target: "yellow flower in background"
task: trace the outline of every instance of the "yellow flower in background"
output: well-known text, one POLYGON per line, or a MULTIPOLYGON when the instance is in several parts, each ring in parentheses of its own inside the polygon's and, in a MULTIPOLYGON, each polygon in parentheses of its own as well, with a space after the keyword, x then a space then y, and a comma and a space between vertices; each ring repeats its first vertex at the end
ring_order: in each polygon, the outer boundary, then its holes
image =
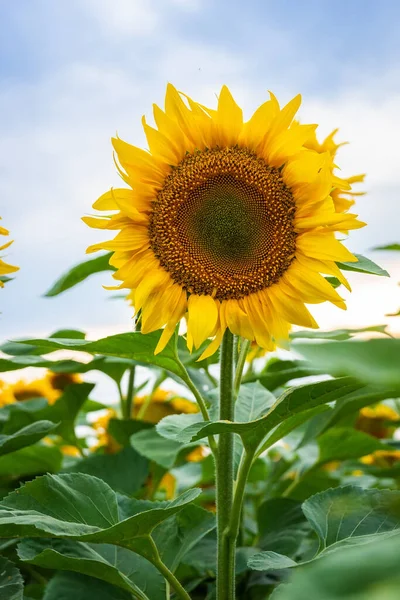
POLYGON ((169 415, 183 413, 187 414, 198 413, 198 405, 184 398, 177 397, 169 391, 158 388, 151 397, 145 396, 136 397, 133 404, 133 417, 137 417, 143 405, 149 402, 146 410, 142 417, 143 419, 152 423, 157 423, 163 418, 169 415))
MULTIPOLYGON (((6 276, 10 274, 19 270, 19 267, 14 266, 10 265, 3 261, 0 256, 0 287, 4 287, 4 283, 1 279, 1 276, 6 276)), ((0 229, 0 235, 5 235, 5 236, 9 235, 9 231, 1 226, 0 229)), ((8 248, 12 243, 12 241, 5 244, 0 246, 0 252, 8 248)))
POLYGON ((389 468, 393 467, 396 463, 400 461, 400 450, 378 450, 372 454, 364 456, 360 460, 363 464, 377 467, 382 468, 389 468))
POLYGON ((392 437, 397 425, 394 423, 400 421, 400 415, 392 408, 384 404, 377 404, 379 405, 365 407, 360 410, 355 426, 356 429, 380 439, 392 437))
POLYGON ((0 382, 0 407, 17 402, 28 400, 35 398, 44 398, 48 400, 49 404, 54 404, 62 394, 65 388, 68 384, 81 382, 81 378, 76 374, 48 372, 43 378, 35 380, 29 382, 22 380, 12 383, 0 382))
MULTIPOLYGON (((161 419, 169 415, 184 413, 189 414, 198 412, 198 408, 196 404, 184 398, 177 397, 171 392, 158 388, 151 397, 147 395, 143 396, 135 397, 133 404, 132 415, 133 418, 138 418, 139 414, 144 405, 148 405, 143 415, 140 415, 141 419, 154 424, 158 423, 161 419)), ((109 409, 104 413, 91 426, 96 430, 98 442, 91 450, 95 450, 102 448, 107 453, 117 453, 121 448, 120 444, 111 436, 108 429, 110 420, 117 417, 115 410, 109 409)))
POLYGON ((142 120, 150 151, 141 150, 117 138, 112 143, 119 163, 118 171, 129 188, 112 189, 95 201, 94 208, 107 214, 99 217, 83 217, 90 227, 119 232, 115 239, 90 246, 88 252, 105 250, 114 252, 110 262, 117 269, 114 276, 121 283, 116 289, 127 288, 136 311, 141 311, 141 331, 147 333, 165 327, 155 352, 162 351, 182 317, 187 317, 187 342, 189 350, 197 348, 208 338, 214 338, 202 357, 214 354, 226 328, 268 350, 287 339, 291 324, 316 328, 316 323, 304 304, 328 301, 344 309, 345 302, 322 275, 333 275, 349 287, 335 261, 357 261, 335 236, 335 232, 363 227, 354 214, 337 211, 332 194, 351 191, 350 183, 333 175, 333 159, 330 151, 320 152, 305 146, 317 126, 292 123, 302 99, 298 95, 282 108, 273 94, 247 122, 227 87, 222 86, 216 110, 205 107, 168 85, 164 111, 154 105, 155 129, 142 120))

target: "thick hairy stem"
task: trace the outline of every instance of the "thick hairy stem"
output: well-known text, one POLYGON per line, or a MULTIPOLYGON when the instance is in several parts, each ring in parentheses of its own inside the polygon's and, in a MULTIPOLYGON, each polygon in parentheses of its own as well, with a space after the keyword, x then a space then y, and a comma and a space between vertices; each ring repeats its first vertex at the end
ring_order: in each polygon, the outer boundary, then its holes
MULTIPOLYGON (((218 447, 218 460, 216 466, 217 515, 218 550, 217 557, 217 600, 235 600, 235 544, 232 545, 232 539, 229 534, 229 525, 233 500, 233 479, 234 475, 233 460, 234 438, 232 433, 220 433, 218 447)), ((234 341, 232 333, 227 329, 222 340, 220 366, 221 370, 220 385, 220 420, 234 421, 234 398, 233 379, 234 357, 234 341)))
POLYGON ((237 398, 242 379, 243 371, 246 359, 250 346, 251 342, 247 339, 241 338, 240 349, 237 362, 234 383, 234 390, 235 398, 237 398))

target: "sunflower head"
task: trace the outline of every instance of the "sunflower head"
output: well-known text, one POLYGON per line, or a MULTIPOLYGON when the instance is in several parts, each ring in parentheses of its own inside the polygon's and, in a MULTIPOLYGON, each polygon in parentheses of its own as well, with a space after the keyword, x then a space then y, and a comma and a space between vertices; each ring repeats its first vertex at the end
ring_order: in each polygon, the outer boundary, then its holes
POLYGON ((0 406, 32 399, 37 398, 46 398, 49 404, 53 404, 59 399, 63 392, 65 387, 70 383, 76 383, 81 381, 80 375, 59 373, 47 372, 43 378, 33 380, 29 382, 22 380, 12 383, 0 383, 0 406))
POLYGON ((336 263, 357 260, 336 238, 334 234, 363 226, 341 201, 343 194, 351 193, 351 181, 338 178, 334 173, 337 145, 331 136, 321 144, 316 141, 314 125, 301 125, 293 120, 300 105, 299 95, 282 108, 273 94, 247 122, 227 87, 221 89, 216 110, 199 104, 168 85, 164 110, 154 105, 155 128, 142 119, 149 149, 142 150, 117 138, 113 140, 120 175, 128 187, 110 190, 95 202, 94 208, 107 213, 102 217, 85 217, 84 221, 90 226, 119 232, 114 239, 89 247, 88 253, 102 249, 114 252, 110 262, 116 269, 114 276, 120 287, 130 290, 129 297, 136 311, 141 311, 142 333, 164 328, 156 352, 164 348, 181 317, 187 318, 187 341, 189 349, 198 348, 209 336, 214 339, 202 357, 212 354, 217 348, 226 328, 268 350, 287 338, 291 323, 307 327, 318 327, 305 304, 329 301, 343 309, 344 301, 323 276, 332 274, 349 287, 336 263))
MULTIPOLYGON (((10 265, 3 261, 0 256, 0 287, 4 286, 3 278, 6 278, 10 274, 19 270, 19 267, 14 266, 10 265)), ((0 246, 0 252, 8 248, 12 243, 12 241, 10 241, 5 244, 0 246)), ((9 231, 1 226, 0 228, 0 234, 5 236, 9 235, 9 231)))
MULTIPOLYGON (((152 423, 157 423, 164 417, 174 414, 184 413, 188 414, 193 413, 197 413, 198 409, 197 405, 187 399, 175 396, 169 391, 158 388, 151 397, 143 418, 144 419, 152 423)), ((146 396, 139 396, 134 399, 133 410, 133 417, 137 417, 143 405, 148 403, 150 397, 146 396)))
POLYGON ((355 427, 359 430, 380 439, 391 438, 395 430, 400 419, 400 415, 392 408, 384 404, 378 404, 374 406, 368 406, 361 409, 358 416, 355 427))

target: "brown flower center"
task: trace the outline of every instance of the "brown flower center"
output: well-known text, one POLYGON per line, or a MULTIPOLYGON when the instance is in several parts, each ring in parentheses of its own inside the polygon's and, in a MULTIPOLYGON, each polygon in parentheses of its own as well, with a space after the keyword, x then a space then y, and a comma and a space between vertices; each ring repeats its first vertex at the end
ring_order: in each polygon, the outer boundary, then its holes
POLYGON ((237 299, 265 288, 278 281, 289 266, 294 257, 296 236, 293 224, 295 205, 291 192, 285 185, 278 169, 268 166, 265 161, 246 149, 234 148, 214 149, 187 155, 167 178, 153 205, 149 229, 152 249, 162 265, 170 274, 173 280, 192 293, 212 295, 219 300, 233 298, 237 299))

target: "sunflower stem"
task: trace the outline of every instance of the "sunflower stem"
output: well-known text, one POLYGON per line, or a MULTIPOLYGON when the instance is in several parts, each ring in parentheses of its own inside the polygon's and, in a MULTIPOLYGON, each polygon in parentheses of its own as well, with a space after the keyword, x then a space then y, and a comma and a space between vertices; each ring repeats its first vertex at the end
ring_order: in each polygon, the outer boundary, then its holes
POLYGON ((243 371, 246 359, 251 343, 248 339, 240 338, 241 340, 239 353, 237 362, 234 383, 234 391, 235 399, 237 398, 239 391, 242 379, 243 371))
POLYGON ((148 558, 152 563, 160 572, 166 580, 174 590, 176 594, 176 596, 182 600, 191 600, 191 598, 175 576, 169 569, 161 559, 161 558, 156 545, 152 537, 148 536, 148 541, 149 541, 153 551, 153 556, 148 558))
MULTIPOLYGON (((217 525, 218 542, 217 563, 217 600, 235 600, 235 541, 230 534, 230 520, 233 501, 233 485, 234 473, 233 462, 234 438, 232 433, 220 433, 218 447, 218 460, 216 464, 217 525)), ((220 371, 220 397, 219 416, 220 420, 234 421, 234 394, 233 381, 234 359, 234 338, 230 331, 226 330, 221 346, 220 371)))
POLYGON ((134 393, 135 371, 135 365, 132 365, 129 372, 129 376, 127 394, 124 406, 125 412, 124 416, 127 420, 132 418, 132 409, 134 393))

